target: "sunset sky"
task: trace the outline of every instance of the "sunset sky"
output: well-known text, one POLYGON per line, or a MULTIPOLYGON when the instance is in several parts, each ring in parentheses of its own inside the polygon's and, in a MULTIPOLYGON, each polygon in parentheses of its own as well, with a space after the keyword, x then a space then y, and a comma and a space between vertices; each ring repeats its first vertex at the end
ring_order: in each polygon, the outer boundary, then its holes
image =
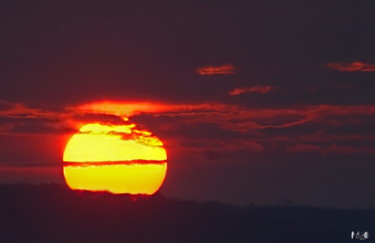
POLYGON ((62 182, 62 157, 67 140, 83 125, 94 121, 121 123, 124 117, 157 135, 163 142, 168 154, 168 172, 160 193, 170 197, 198 200, 208 200, 241 205, 254 204, 293 204, 344 207, 366 207, 375 205, 375 2, 370 0, 296 1, 186 1, 178 3, 170 1, 94 1, 9 1, 1 6, 0 73, 0 183, 27 182, 62 182))

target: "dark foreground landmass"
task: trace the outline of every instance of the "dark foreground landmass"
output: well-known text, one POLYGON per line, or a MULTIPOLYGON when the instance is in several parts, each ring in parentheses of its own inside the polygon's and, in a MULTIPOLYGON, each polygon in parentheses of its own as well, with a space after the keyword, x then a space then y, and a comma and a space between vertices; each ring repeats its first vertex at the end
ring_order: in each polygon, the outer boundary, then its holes
POLYGON ((240 207, 224 205, 216 203, 202 203, 165 198, 160 195, 149 197, 132 197, 124 195, 119 196, 103 193, 73 192, 61 186, 54 185, 0 185, 0 242, 288 242, 355 242, 359 240, 350 240, 350 232, 355 231, 368 231, 370 235, 369 239, 363 242, 373 242, 375 238, 375 210, 349 210, 325 209, 306 207, 262 207, 258 206, 240 207))

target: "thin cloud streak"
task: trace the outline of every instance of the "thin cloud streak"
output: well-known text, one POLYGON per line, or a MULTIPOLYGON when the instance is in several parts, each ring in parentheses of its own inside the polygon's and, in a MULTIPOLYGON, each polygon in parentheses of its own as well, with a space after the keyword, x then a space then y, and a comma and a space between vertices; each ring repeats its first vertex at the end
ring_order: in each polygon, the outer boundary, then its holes
POLYGON ((229 94, 233 96, 238 95, 240 95, 244 93, 257 93, 264 94, 268 93, 275 88, 271 86, 252 86, 254 87, 242 88, 236 88, 230 91, 229 94))
POLYGON ((196 71, 199 75, 203 76, 208 75, 229 75, 234 74, 236 73, 236 69, 234 65, 230 64, 225 64, 227 65, 215 66, 207 66, 196 69, 196 71))
POLYGON ((331 69, 336 70, 342 72, 375 72, 375 64, 360 62, 342 63, 339 62, 335 63, 327 63, 325 66, 331 69))

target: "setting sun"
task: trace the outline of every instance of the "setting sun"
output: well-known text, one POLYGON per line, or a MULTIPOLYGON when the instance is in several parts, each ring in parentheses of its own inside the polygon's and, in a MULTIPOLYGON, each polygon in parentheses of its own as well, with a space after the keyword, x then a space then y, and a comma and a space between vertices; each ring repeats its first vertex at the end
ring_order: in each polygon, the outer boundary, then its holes
POLYGON ((72 136, 66 146, 63 157, 64 165, 64 175, 66 182, 71 189, 75 190, 106 191, 117 194, 123 193, 136 194, 145 194, 150 195, 155 193, 162 184, 165 177, 167 166, 167 154, 162 142, 149 131, 137 129, 135 124, 130 123, 122 125, 95 123, 89 123, 80 128, 78 132, 72 136))

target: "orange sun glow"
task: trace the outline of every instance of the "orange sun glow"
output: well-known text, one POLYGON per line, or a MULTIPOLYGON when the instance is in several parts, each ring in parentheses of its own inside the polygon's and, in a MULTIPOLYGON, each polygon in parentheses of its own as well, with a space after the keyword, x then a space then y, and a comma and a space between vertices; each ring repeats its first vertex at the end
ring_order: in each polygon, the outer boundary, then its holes
POLYGON ((67 144, 63 155, 64 169, 63 171, 66 182, 72 190, 107 191, 116 194, 126 193, 131 194, 143 194, 152 195, 159 189, 163 182, 166 174, 167 166, 167 154, 162 142, 149 131, 137 129, 135 124, 118 125, 97 123, 90 123, 81 127, 78 132, 71 137, 67 144))

